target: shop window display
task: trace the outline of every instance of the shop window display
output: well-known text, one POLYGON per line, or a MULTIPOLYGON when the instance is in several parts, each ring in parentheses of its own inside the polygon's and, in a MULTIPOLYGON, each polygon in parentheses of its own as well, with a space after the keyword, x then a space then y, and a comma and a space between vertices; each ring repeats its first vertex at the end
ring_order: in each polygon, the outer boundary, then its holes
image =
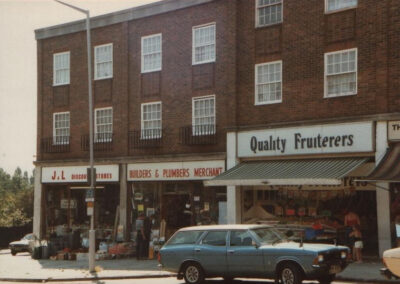
POLYGON ((242 196, 242 223, 265 223, 274 225, 279 228, 285 233, 290 231, 291 239, 317 242, 332 243, 336 243, 352 246, 351 240, 348 236, 344 222, 346 210, 351 208, 360 218, 361 229, 364 237, 364 250, 366 254, 376 254, 377 240, 376 229, 377 225, 376 218, 376 198, 375 191, 345 190, 303 190, 297 186, 295 187, 263 190, 255 190, 251 187, 245 187, 242 196))

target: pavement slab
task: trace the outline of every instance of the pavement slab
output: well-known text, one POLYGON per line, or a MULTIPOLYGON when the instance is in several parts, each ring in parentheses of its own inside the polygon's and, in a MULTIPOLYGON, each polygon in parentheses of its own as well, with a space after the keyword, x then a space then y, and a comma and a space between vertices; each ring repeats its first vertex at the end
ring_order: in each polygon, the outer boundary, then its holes
MULTIPOLYGON (((159 268, 156 260, 137 260, 134 258, 128 258, 108 260, 100 260, 96 261, 96 273, 88 273, 88 260, 77 260, 73 261, 59 260, 35 260, 30 257, 29 253, 22 253, 12 256, 9 250, 0 250, 0 281, 18 281, 22 282, 33 281, 41 282, 54 281, 70 281, 100 279, 123 279, 146 278, 175 277, 175 274, 164 271, 159 268)), ((375 283, 400 283, 400 280, 386 280, 380 273, 379 269, 383 267, 381 261, 377 260, 360 263, 352 263, 342 272, 337 275, 337 280, 346 281, 353 281, 375 283)))

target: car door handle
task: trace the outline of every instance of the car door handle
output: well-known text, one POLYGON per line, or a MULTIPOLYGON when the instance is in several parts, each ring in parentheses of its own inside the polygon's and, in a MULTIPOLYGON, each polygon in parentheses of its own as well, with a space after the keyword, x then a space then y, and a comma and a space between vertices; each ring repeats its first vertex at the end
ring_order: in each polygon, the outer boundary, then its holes
POLYGON ((200 252, 202 250, 200 248, 196 248, 195 251, 196 252, 200 252))
POLYGON ((232 254, 236 251, 233 250, 228 250, 228 253, 232 254))

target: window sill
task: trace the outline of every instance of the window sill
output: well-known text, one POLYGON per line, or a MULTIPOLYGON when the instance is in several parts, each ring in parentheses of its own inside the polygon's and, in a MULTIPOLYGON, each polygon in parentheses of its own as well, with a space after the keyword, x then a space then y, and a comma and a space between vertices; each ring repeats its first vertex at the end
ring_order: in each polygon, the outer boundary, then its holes
POLYGON ((325 99, 339 98, 343 97, 356 96, 357 94, 357 92, 353 93, 349 93, 334 95, 327 96, 327 95, 324 96, 324 100, 325 99))
POLYGON ((335 10, 329 11, 325 10, 325 15, 327 15, 343 12, 349 10, 355 9, 358 7, 356 6, 350 6, 352 7, 347 7, 335 10))
POLYGON ((141 74, 146 74, 151 73, 160 72, 163 70, 161 69, 153 69, 155 70, 151 70, 143 71, 142 69, 141 74))
POLYGON ((51 85, 54 87, 66 86, 70 85, 70 82, 67 83, 55 84, 51 85))
POLYGON ((99 81, 104 80, 113 79, 113 76, 108 77, 96 78, 94 78, 94 81, 99 81))
POLYGON ((215 58, 214 60, 205 61, 201 62, 192 62, 192 66, 201 65, 201 64, 214 63, 216 62, 215 58))
POLYGON ((275 100, 277 101, 265 102, 255 102, 255 106, 268 105, 277 104, 282 103, 282 100, 275 100))
POLYGON ((265 25, 259 26, 261 25, 256 25, 255 28, 256 30, 260 30, 266 28, 277 26, 281 25, 283 24, 283 20, 282 22, 273 23, 271 24, 265 25))

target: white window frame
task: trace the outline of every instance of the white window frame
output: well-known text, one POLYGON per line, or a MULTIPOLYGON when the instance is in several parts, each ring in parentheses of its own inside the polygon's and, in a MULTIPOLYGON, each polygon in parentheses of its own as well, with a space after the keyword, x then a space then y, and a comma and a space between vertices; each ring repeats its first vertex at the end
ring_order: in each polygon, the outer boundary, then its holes
POLYGON ((324 58, 324 98, 333 98, 347 96, 356 95, 358 91, 358 49, 356 48, 351 48, 353 49, 348 49, 331 52, 325 53, 324 58), (338 54, 346 52, 352 52, 350 51, 355 51, 355 71, 341 72, 334 74, 328 74, 327 70, 328 68, 328 56, 331 55, 338 54), (328 95, 328 76, 332 75, 349 74, 351 73, 355 73, 356 80, 355 82, 356 86, 355 87, 355 91, 353 92, 344 93, 332 95, 328 95))
MULTIPOLYGON (((160 101, 156 101, 158 102, 142 103, 141 106, 141 139, 146 140, 154 139, 158 138, 157 139, 162 137, 162 102, 160 101), (156 134, 154 135, 150 133, 151 134, 147 135, 145 134, 147 129, 144 128, 145 121, 144 118, 144 107, 146 106, 153 105, 157 105, 159 104, 160 106, 160 126, 158 135, 156 134)), ((156 121, 155 119, 151 119, 149 120, 145 120, 148 121, 156 121)), ((156 129, 158 128, 154 128, 152 129, 156 129)))
POLYGON ((272 23, 261 25, 259 21, 259 9, 270 6, 279 5, 279 3, 270 4, 261 6, 259 6, 259 0, 254 0, 256 1, 255 10, 255 14, 256 18, 255 20, 256 26, 257 28, 270 26, 280 24, 283 22, 283 14, 284 4, 284 0, 281 0, 280 4, 281 6, 281 21, 278 21, 274 23, 272 23))
POLYGON ((141 38, 141 73, 148 73, 162 70, 162 33, 157 33, 159 34, 156 34, 145 36, 141 38), (160 50, 157 52, 150 53, 144 54, 144 43, 145 39, 153 38, 156 37, 160 37, 160 50), (151 69, 145 70, 145 63, 144 65, 145 59, 145 55, 150 55, 157 54, 159 53, 160 55, 160 67, 158 68, 151 69))
POLYGON ((70 84, 70 51, 65 51, 67 52, 54 53, 53 56, 53 86, 57 86, 66 85, 70 84), (68 54, 68 68, 60 68, 56 69, 56 58, 57 56, 66 55, 64 54, 68 54), (56 83, 56 72, 62 70, 68 70, 68 77, 66 82, 56 83))
MULTIPOLYGON (((70 133, 70 113, 69 111, 67 112, 61 112, 53 113, 53 145, 67 145, 71 142, 69 141, 70 133), (68 126, 68 136, 59 136, 57 135, 56 122, 56 116, 62 115, 66 115, 64 114, 68 114, 69 121, 68 126), (65 139, 61 139, 61 141, 56 141, 58 140, 57 138, 59 137, 68 137, 68 139, 64 140, 65 139)), ((67 128, 62 128, 65 129, 67 128)))
POLYGON ((96 108, 94 112, 94 142, 112 142, 113 126, 113 117, 114 119, 113 112, 113 108, 111 107, 106 107, 104 108, 96 108), (109 110, 107 109, 111 109, 112 113, 111 132, 104 132, 101 134, 110 133, 111 133, 111 137, 100 138, 96 135, 100 134, 98 132, 98 127, 97 120, 98 112, 104 110, 109 110))
MULTIPOLYGON (((325 0, 325 12, 326 14, 331 13, 342 11, 344 10, 356 8, 358 5, 358 0, 356 0, 357 2, 356 4, 347 6, 345 7, 335 9, 331 10, 329 10, 329 6, 328 4, 329 0, 325 0)), ((342 1, 340 0, 335 0, 338 1, 342 1)))
POLYGON ((203 25, 195 26, 192 27, 192 65, 196 65, 214 62, 216 62, 216 56, 217 58, 216 49, 216 36, 217 30, 215 21, 211 23, 208 23, 203 25), (208 28, 212 26, 214 26, 214 37, 213 41, 214 51, 214 58, 197 62, 196 61, 196 48, 199 47, 204 46, 208 46, 212 44, 202 45, 196 46, 195 43, 195 31, 198 29, 208 28))
POLYGON ((206 96, 192 97, 192 135, 195 136, 211 135, 216 133, 216 96, 214 95, 210 95, 206 96), (197 101, 206 100, 210 100, 208 99, 213 99, 214 101, 214 108, 212 116, 214 117, 214 127, 213 131, 209 131, 201 132, 203 131, 198 132, 196 128, 197 125, 195 123, 197 117, 195 117, 195 102, 197 101))
POLYGON ((108 79, 113 77, 113 43, 107 43, 109 44, 98 45, 94 47, 94 79, 97 80, 108 79), (97 56, 97 50, 102 47, 106 47, 104 46, 111 46, 111 61, 97 62, 96 60, 97 56), (97 71, 97 65, 101 63, 105 63, 107 62, 111 62, 111 74, 107 76, 99 77, 98 78, 97 71))
MULTIPOLYGON (((277 60, 279 61, 263 62, 265 63, 256 64, 255 67, 255 88, 254 92, 255 96, 255 105, 262 105, 273 104, 282 103, 283 93, 283 85, 282 81, 283 77, 283 64, 282 60, 277 60), (258 91, 258 85, 260 85, 260 83, 258 83, 258 67, 260 66, 276 64, 279 63, 280 63, 281 67, 280 81, 281 89, 281 96, 279 100, 269 101, 264 101, 260 102, 259 100, 258 91)), ((278 83, 276 82, 268 82, 270 83, 265 83, 267 84, 278 83)))

